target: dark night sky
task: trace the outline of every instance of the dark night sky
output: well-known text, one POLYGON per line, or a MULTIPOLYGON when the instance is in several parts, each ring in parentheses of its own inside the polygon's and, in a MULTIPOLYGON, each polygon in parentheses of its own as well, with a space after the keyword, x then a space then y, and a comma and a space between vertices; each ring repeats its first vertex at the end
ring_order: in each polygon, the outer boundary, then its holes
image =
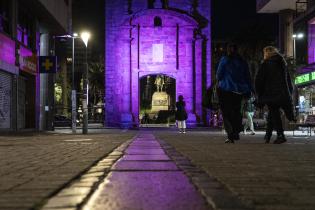
POLYGON ((256 0, 213 0, 212 17, 212 24, 213 39, 220 39, 233 38, 236 36, 253 36, 252 38, 260 34, 262 37, 266 36, 270 36, 270 38, 275 38, 278 32, 277 25, 277 15, 263 14, 257 14, 256 9, 256 0))
POLYGON ((83 30, 88 30, 91 34, 91 39, 89 45, 91 48, 94 55, 104 55, 104 30, 105 21, 104 23, 105 17, 104 10, 105 0, 74 0, 73 7, 73 29, 75 32, 79 32, 83 30))
MULTIPOLYGON (((275 39, 277 34, 277 15, 256 14, 256 0, 212 0, 213 5, 212 12, 212 23, 213 39, 220 39, 233 38, 239 36, 250 36, 254 39, 259 35, 264 38, 268 36, 275 39)), ((75 0, 73 7, 73 17, 74 31, 80 31, 84 29, 90 30, 92 34, 91 44, 94 54, 103 54, 104 38, 104 4, 105 0, 75 0)))

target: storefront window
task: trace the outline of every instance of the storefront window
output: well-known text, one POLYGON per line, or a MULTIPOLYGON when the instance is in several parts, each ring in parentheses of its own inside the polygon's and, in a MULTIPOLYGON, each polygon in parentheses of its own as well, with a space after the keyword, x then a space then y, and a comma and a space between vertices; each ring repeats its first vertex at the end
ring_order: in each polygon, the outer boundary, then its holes
POLYGON ((315 115, 315 85, 310 85, 306 87, 299 88, 299 95, 298 114, 299 114, 298 119, 300 122, 304 122, 307 116, 310 115, 315 115))
POLYGON ((32 49, 36 48, 35 47, 35 34, 36 34, 34 25, 35 23, 35 19, 30 16, 27 12, 20 8, 19 11, 18 19, 17 32, 17 40, 24 44, 26 46, 32 49))

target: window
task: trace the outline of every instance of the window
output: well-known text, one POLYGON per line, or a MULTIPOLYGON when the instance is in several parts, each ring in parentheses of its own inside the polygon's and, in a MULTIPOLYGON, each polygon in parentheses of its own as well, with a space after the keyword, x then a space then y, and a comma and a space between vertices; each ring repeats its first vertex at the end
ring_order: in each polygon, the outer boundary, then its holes
POLYGON ((155 17, 154 20, 154 26, 157 27, 161 27, 162 25, 162 19, 159 17, 155 17))
POLYGON ((156 0, 148 0, 148 9, 153 9, 154 7, 154 1, 156 0))
POLYGON ((164 45, 162 44, 153 44, 152 47, 152 60, 153 62, 157 62, 159 63, 163 62, 164 58, 164 45))
POLYGON ((0 31, 4 32, 8 34, 11 34, 10 27, 10 1, 8 0, 0 0, 0 31))
POLYGON ((35 19, 30 15, 28 15, 32 13, 26 13, 28 12, 20 8, 19 9, 18 19, 17 30, 17 40, 22 43, 26 46, 32 49, 35 49, 36 38, 35 23, 35 19))

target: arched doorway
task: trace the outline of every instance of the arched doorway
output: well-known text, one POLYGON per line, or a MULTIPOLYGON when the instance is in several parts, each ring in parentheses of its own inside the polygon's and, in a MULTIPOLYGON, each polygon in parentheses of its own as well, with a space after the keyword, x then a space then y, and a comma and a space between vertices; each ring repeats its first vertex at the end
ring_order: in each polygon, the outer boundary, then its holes
MULTIPOLYGON (((172 106, 174 106, 176 98, 180 95, 184 96, 186 104, 186 110, 188 115, 187 124, 192 127, 202 123, 205 113, 202 108, 202 96, 208 86, 210 86, 211 78, 210 57, 206 57, 210 53, 210 49, 205 48, 210 39, 205 39, 206 36, 197 32, 200 26, 196 20, 187 14, 172 10, 156 9, 147 9, 134 14, 119 27, 114 29, 117 33, 114 40, 106 42, 108 46, 112 46, 111 50, 108 47, 107 55, 111 56, 106 61, 106 113, 105 117, 107 126, 134 127, 141 126, 143 114, 150 112, 170 111, 172 106), (158 92, 156 87, 153 85, 158 75, 163 75, 167 80, 170 76, 170 80, 173 88, 171 93, 163 94, 166 98, 170 95, 170 105, 163 108, 159 107, 159 100, 153 101, 153 97, 154 91, 158 92), (146 84, 151 86, 152 92, 144 97, 146 84), (156 107, 152 107, 153 102, 157 103, 156 107), (149 83, 146 83, 149 75, 149 83)), ((155 120, 159 117, 157 115, 153 123, 162 123, 167 118, 172 122, 171 118, 167 117, 163 119, 155 120)), ((157 93, 158 97, 163 97, 162 93, 157 93)))
POLYGON ((140 126, 148 127, 152 126, 161 125, 169 126, 175 124, 175 114, 176 92, 176 80, 173 78, 166 75, 160 74, 154 74, 148 75, 139 78, 139 120, 140 126))

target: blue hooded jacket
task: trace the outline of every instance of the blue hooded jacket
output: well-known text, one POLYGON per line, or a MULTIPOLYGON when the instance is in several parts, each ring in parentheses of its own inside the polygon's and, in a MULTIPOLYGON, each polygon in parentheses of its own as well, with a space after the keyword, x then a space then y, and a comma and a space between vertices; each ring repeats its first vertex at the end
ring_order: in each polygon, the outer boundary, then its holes
POLYGON ((239 56, 225 56, 220 60, 217 71, 216 76, 216 78, 218 82, 218 87, 223 90, 228 92, 232 92, 240 94, 249 94, 252 92, 253 88, 252 88, 249 70, 248 63, 239 56))

